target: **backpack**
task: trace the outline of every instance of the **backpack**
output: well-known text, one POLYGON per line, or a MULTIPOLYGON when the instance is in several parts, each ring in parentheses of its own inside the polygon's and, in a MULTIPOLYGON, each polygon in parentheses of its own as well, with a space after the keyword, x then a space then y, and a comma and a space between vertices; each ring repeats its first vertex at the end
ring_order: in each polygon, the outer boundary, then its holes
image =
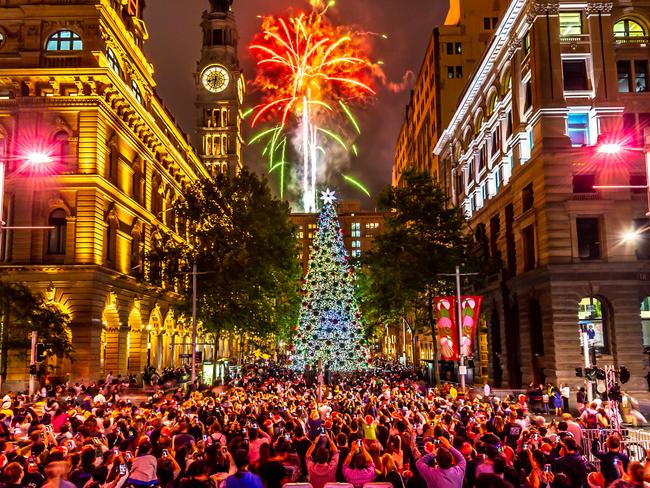
POLYGON ((586 420, 586 425, 587 429, 597 429, 598 427, 598 422, 597 415, 593 413, 588 413, 586 420))

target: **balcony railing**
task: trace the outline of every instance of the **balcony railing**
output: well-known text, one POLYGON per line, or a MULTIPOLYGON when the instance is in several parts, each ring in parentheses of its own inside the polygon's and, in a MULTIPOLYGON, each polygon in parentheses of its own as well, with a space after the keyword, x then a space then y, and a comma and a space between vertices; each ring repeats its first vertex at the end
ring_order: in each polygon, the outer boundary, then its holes
POLYGON ((560 40, 562 44, 569 43, 588 43, 590 38, 589 34, 575 34, 571 35, 561 36, 560 40))
POLYGON ((635 36, 631 37, 615 37, 614 42, 615 46, 640 47, 646 47, 650 42, 650 36, 635 36))
POLYGON ((55 56, 45 56, 42 61, 43 67, 48 68, 77 68, 81 66, 82 59, 80 55, 57 55, 55 56))

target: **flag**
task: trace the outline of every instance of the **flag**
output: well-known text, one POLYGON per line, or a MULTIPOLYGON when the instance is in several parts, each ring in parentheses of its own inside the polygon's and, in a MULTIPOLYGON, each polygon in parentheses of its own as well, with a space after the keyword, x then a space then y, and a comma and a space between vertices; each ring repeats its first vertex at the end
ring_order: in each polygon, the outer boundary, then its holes
POLYGON ((441 359, 445 361, 459 361, 458 334, 458 329, 456 321, 456 297, 436 297, 434 302, 437 322, 437 335, 436 339, 438 342, 441 359))
POLYGON ((462 355, 469 358, 472 358, 474 353, 474 340, 476 333, 476 329, 479 318, 482 296, 466 296, 461 298, 461 311, 462 337, 460 342, 462 355))

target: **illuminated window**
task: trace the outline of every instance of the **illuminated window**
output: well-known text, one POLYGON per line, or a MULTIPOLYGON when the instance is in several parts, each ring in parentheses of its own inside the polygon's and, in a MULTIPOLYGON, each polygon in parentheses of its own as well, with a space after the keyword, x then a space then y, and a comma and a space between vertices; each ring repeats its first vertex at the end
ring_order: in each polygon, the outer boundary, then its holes
POLYGON ((136 81, 132 79, 131 84, 132 91, 137 101, 141 104, 143 104, 143 98, 142 93, 136 81))
POLYGON ((589 131, 589 115, 586 113, 569 113, 567 118, 568 134, 574 147, 589 145, 590 136, 589 131))
POLYGON ((370 229, 376 229, 379 227, 379 223, 377 222, 369 222, 371 223, 366 223, 366 229, 372 230, 370 229))
POLYGON ((455 70, 456 78, 463 78, 463 67, 461 66, 456 66, 455 70))
POLYGON ((66 230, 67 223, 65 211, 61 209, 56 209, 50 215, 48 221, 48 226, 52 228, 48 230, 48 254, 53 255, 58 255, 65 254, 66 230))
POLYGON ((560 12, 559 16, 560 28, 560 34, 562 37, 567 36, 578 35, 582 34, 582 17, 580 12, 560 12))
POLYGON ((620 21, 616 22, 614 26, 613 31, 615 37, 642 37, 646 35, 645 30, 639 23, 633 20, 629 19, 621 19, 620 21))
POLYGON ((452 66, 447 66, 447 78, 452 79, 454 78, 454 67, 452 66))
POLYGON ((106 53, 107 61, 108 59, 109 67, 119 76, 121 76, 121 70, 118 59, 112 49, 108 48, 106 53))
POLYGON ((46 51, 78 51, 83 49, 83 43, 80 36, 74 32, 69 30, 60 30, 50 36, 46 44, 46 51))
POLYGON ((456 42, 454 46, 455 46, 455 53, 458 54, 462 54, 462 43, 458 42, 456 42))
POLYGON ((530 32, 529 32, 524 36, 523 41, 524 52, 527 54, 530 52, 530 48, 531 44, 530 39, 530 32))
POLYGON ((353 250, 352 253, 352 257, 355 258, 359 258, 361 255, 361 250, 353 250))
POLYGON ((354 248, 360 248, 361 246, 361 242, 358 240, 354 240, 356 241, 352 241, 351 247, 354 248))
POLYGON ((3 32, 0 31, 0 47, 2 47, 4 45, 6 38, 3 32))
POLYGON ((633 62, 629 60, 619 60, 617 63, 617 70, 618 90, 625 93, 632 92, 640 93, 648 91, 647 79, 648 77, 648 62, 645 60, 634 60, 633 62))
MULTIPOLYGON (((609 353, 608 326, 609 311, 605 303, 595 297, 585 297, 579 301, 578 312, 579 332, 586 331, 589 345, 597 350, 601 353, 609 353)), ((581 333, 580 342, 582 348, 582 335, 581 333)))
POLYGON ((361 235, 361 227, 360 223, 352 223, 351 230, 351 237, 360 237, 361 235))

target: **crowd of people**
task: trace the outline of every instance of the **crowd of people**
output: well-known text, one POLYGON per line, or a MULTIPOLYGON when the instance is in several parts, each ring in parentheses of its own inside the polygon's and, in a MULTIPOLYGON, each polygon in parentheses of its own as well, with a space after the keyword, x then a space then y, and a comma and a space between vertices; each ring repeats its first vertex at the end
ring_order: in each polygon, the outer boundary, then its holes
POLYGON ((244 369, 239 377, 222 386, 193 391, 160 391, 144 401, 132 402, 105 385, 61 387, 35 399, 9 393, 3 398, 0 413, 0 459, 2 488, 279 488, 290 482, 309 482, 313 488, 324 488, 328 482, 341 482, 359 488, 370 482, 383 482, 396 488, 529 487, 641 487, 650 476, 650 463, 629 460, 619 435, 607 429, 607 410, 598 411, 598 404, 588 405, 577 419, 567 412, 551 421, 530 411, 525 397, 499 399, 483 391, 467 395, 452 386, 432 388, 408 371, 396 369, 337 377, 327 386, 269 363, 244 369), (591 451, 590 462, 584 449, 591 451), (592 425, 594 415, 599 425, 592 425))

